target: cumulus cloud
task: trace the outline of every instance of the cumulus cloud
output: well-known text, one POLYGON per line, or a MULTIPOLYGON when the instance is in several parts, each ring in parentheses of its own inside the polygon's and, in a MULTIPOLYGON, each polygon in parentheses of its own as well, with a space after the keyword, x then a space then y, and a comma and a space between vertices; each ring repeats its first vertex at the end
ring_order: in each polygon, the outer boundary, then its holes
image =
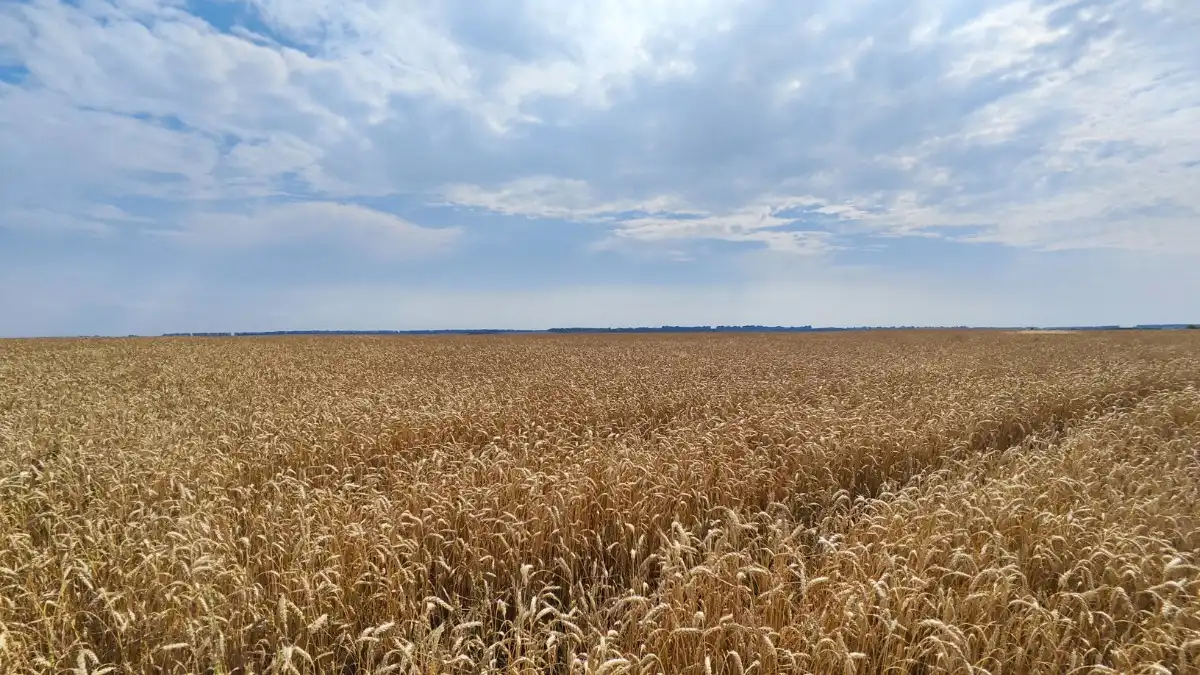
POLYGON ((244 29, 230 33, 170 2, 16 3, 0 14, 9 55, 29 71, 23 86, 5 86, 2 113, 13 138, 47 130, 46 109, 74 117, 61 125, 97 138, 74 145, 80 153, 118 172, 108 190, 163 190, 182 180, 195 196, 226 198, 268 194, 286 179, 317 196, 431 192, 478 207, 478 196, 537 192, 527 209, 535 215, 586 219, 615 209, 700 212, 724 219, 784 189, 854 213, 873 213, 852 223, 897 234, 963 229, 983 230, 962 239, 1049 246, 1129 245, 1121 215, 1168 205, 1174 214, 1143 221, 1151 240, 1171 240, 1196 216, 1195 165, 1200 149, 1200 61, 1185 35, 1197 12, 1187 3, 1019 0, 1005 3, 914 3, 900 10, 880 1, 809 5, 764 1, 625 3, 451 3, 292 1, 254 0, 263 40, 244 29), (116 125, 130 151, 119 154, 100 145, 116 125), (570 209, 536 204, 551 184, 570 209), (167 185, 141 186, 144 170, 171 177, 167 185), (1104 232, 1070 236, 1071 223, 1087 221, 1104 232), (435 182, 452 174, 476 179, 444 188, 435 182))
MULTIPOLYGON (((1200 29, 1195 9, 1180 3, 1012 2, 974 12, 966 6, 915 4, 898 14, 866 1, 840 11, 781 3, 746 3, 718 30, 701 32, 688 52, 687 73, 669 81, 641 76, 602 113, 531 103, 534 116, 544 122, 528 130, 523 149, 532 164, 560 170, 557 181, 534 176, 477 185, 455 185, 445 193, 462 204, 533 216, 591 220, 599 213, 676 210, 721 219, 748 208, 775 208, 801 198, 839 215, 832 233, 939 236, 965 242, 992 242, 1046 249, 1109 247, 1135 249, 1194 248, 1200 196, 1185 186, 1196 179, 1200 121, 1200 55, 1185 46, 1183 25, 1200 29), (542 143, 559 144, 553 161, 536 151, 542 143), (577 125, 577 134, 555 127, 564 118, 577 125)), ((658 225, 703 236, 712 228, 680 218, 668 225, 659 218, 658 225)))
MULTIPOLYGON (((443 255, 517 219, 584 233, 577 247, 598 254, 658 249, 700 265, 694 247, 708 244, 833 261, 895 241, 931 241, 985 252, 996 245, 1022 251, 1125 251, 1150 256, 1182 251, 1200 253, 1200 95, 1200 6, 1188 0, 920 0, 899 5, 888 0, 800 3, 777 0, 613 0, 583 3, 489 0, 414 1, 256 0, 192 3, 175 0, 22 0, 0 3, 0 221, 8 232, 83 237, 150 230, 173 233, 168 239, 263 247, 303 239, 396 251, 443 255)), ((519 250, 541 251, 556 237, 520 229, 519 250)), ((468 271, 477 264, 464 252, 450 263, 468 271)))
POLYGON ((211 211, 185 216, 177 229, 155 232, 186 244, 213 247, 233 246, 243 248, 315 239, 322 239, 348 243, 373 256, 396 257, 417 257, 445 251, 460 235, 462 231, 457 227, 434 228, 421 227, 395 215, 351 204, 327 202, 298 202, 266 206, 245 213, 211 211))

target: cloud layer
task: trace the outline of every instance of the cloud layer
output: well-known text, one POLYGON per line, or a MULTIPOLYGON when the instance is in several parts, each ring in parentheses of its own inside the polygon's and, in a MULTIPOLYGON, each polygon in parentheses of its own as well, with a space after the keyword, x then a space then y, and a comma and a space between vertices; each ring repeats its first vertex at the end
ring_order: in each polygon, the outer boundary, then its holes
MULTIPOLYGON (((1049 273, 1077 251, 1097 264, 1176 264, 1174 256, 1200 253, 1200 6, 1186 0, 1108 0, 896 3, 883 0, 801 3, 772 0, 654 0, 577 3, 485 0, 335 2, 331 0, 20 0, 0 6, 0 247, 25 248, 63 265, 176 257, 208 271, 217 256, 260 256, 263 270, 280 254, 334 275, 278 275, 276 285, 466 293, 574 283, 570 276, 534 273, 541 261, 570 259, 602 285, 669 284, 679 293, 730 292, 751 281, 760 252, 775 261, 765 269, 840 270, 867 264, 880 288, 923 268, 931 256, 961 256, 989 264, 1034 252, 1049 273), (433 263, 442 275, 404 276, 433 263)), ((181 283, 171 272, 144 266, 153 283, 181 283)), ((786 272, 769 283, 812 289, 786 272)), ((73 300, 72 289, 58 286, 47 302, 73 300)), ((197 271, 189 284, 230 285, 197 271)), ((960 271, 936 272, 937 283, 958 284, 960 271)), ((129 289, 110 279, 115 296, 128 297, 129 289)), ((920 293, 905 301, 919 315, 920 293)))

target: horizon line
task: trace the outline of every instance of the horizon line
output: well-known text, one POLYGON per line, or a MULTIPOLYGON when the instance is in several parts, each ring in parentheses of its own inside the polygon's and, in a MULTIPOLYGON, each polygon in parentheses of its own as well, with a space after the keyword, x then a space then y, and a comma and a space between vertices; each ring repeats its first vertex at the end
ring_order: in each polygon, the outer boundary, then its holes
POLYGON ((1083 325, 994 325, 984 326, 962 325, 889 325, 825 326, 801 325, 796 326, 748 324, 738 325, 678 325, 605 327, 597 326, 574 326, 531 329, 505 328, 380 329, 359 330, 347 329, 305 329, 249 331, 186 331, 151 334, 90 334, 5 337, 1 339, 137 338, 172 337, 254 337, 320 335, 368 336, 373 335, 476 335, 503 334, 575 334, 598 333, 722 333, 823 332, 947 330, 982 330, 1034 331, 1041 330, 1085 331, 1150 330, 1173 330, 1200 329, 1200 323, 1170 323, 1166 324, 1105 324, 1083 325))

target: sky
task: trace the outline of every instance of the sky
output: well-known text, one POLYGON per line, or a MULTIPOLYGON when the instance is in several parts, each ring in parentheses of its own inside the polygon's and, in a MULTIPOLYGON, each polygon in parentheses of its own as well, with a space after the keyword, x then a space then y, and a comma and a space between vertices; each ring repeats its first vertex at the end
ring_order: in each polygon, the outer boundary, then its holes
POLYGON ((0 4, 0 336, 321 329, 524 328, 682 324, 857 325, 1048 325, 1200 322, 1200 4, 1192 0, 969 1, 795 0, 76 0, 3 0, 0 4))

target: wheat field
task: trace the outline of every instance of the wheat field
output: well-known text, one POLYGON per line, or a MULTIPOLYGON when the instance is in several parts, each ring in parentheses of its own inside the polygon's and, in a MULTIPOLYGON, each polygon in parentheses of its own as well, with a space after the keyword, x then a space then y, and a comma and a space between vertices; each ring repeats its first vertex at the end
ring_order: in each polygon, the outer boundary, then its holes
POLYGON ((833 334, 99 339, 0 341, 0 673, 696 673, 1200 673, 1200 335, 1190 332, 1063 334, 913 331, 833 334))

